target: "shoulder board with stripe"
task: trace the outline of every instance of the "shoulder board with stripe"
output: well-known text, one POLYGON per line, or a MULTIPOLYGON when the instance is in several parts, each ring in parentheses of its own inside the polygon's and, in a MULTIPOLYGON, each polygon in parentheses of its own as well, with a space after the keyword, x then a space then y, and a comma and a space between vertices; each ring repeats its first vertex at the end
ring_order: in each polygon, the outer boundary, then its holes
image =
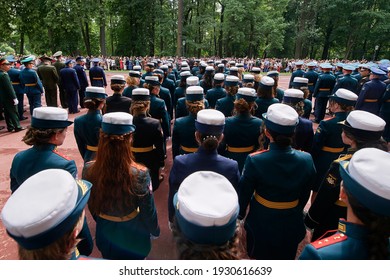
POLYGON ((352 154, 349 154, 345 155, 339 158, 334 161, 335 162, 339 163, 339 162, 351 159, 352 158, 352 154))
POLYGON ((59 153, 57 149, 54 149, 53 152, 54 153, 65 159, 70 161, 71 159, 68 157, 60 153, 59 153))
POLYGON ((328 121, 335 118, 335 116, 334 116, 332 117, 331 117, 324 119, 324 121, 328 121))
POLYGON ((311 243, 312 246, 316 249, 320 249, 327 246, 331 245, 347 240, 348 237, 344 234, 343 233, 339 233, 329 237, 321 239, 311 243))
POLYGON ((268 150, 260 150, 262 151, 257 151, 250 154, 251 157, 256 155, 264 153, 270 151, 268 150))

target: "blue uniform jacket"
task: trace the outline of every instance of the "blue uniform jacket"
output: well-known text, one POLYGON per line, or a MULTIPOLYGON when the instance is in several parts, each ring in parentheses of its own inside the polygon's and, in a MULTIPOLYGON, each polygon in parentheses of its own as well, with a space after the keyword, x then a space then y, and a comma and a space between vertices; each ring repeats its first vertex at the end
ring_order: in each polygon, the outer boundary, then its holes
POLYGON ((279 100, 275 98, 266 99, 261 97, 257 97, 255 101, 257 105, 257 108, 255 112, 255 116, 259 118, 262 118, 262 114, 267 112, 269 106, 275 103, 279 103, 279 100))
POLYGON ((182 149, 190 148, 191 149, 198 149, 198 144, 195 138, 195 117, 191 113, 190 115, 183 117, 175 119, 172 136, 172 151, 173 159, 180 154, 184 154, 191 153, 182 149))
POLYGON ((215 109, 222 112, 225 116, 225 117, 229 117, 233 115, 234 106, 235 96, 227 95, 227 96, 217 100, 216 104, 215 109))
POLYGON ((380 111, 380 117, 384 120, 386 121, 386 125, 383 137, 387 142, 390 142, 390 85, 388 85, 384 94, 382 98, 382 103, 380 111))
POLYGON ((52 144, 46 144, 42 145, 38 145, 34 146, 28 150, 22 151, 16 154, 13 160, 10 172, 11 184, 11 191, 14 192, 26 179, 35 174, 43 170, 54 168, 61 169, 68 171, 72 176, 76 178, 77 174, 77 168, 74 160, 71 160, 66 157, 62 155, 56 150, 56 146, 52 144))
POLYGON ((308 79, 308 88, 310 93, 313 93, 319 74, 315 71, 313 69, 309 69, 308 71, 304 73, 303 77, 308 79))
POLYGON ((108 86, 107 85, 106 78, 104 71, 101 67, 97 66, 94 66, 90 68, 89 72, 89 76, 91 84, 91 86, 104 87, 108 86))
POLYGON ((132 92, 135 88, 139 88, 136 86, 129 86, 127 87, 126 87, 122 93, 122 97, 123 96, 130 98, 132 97, 132 92))
POLYGON ((177 87, 175 90, 173 97, 173 104, 174 108, 176 108, 177 102, 180 98, 185 97, 185 88, 181 87, 177 87))
MULTIPOLYGON (((339 225, 339 230, 335 235, 313 242, 305 247, 299 258, 301 260, 367 260, 369 256, 368 251, 367 240, 369 237, 368 229, 363 226, 347 222, 347 221, 340 220, 339 225)), ((388 250, 390 254, 390 248, 388 250)))
MULTIPOLYGON (((175 118, 178 118, 183 117, 189 115, 189 113, 186 104, 186 99, 187 98, 183 97, 179 99, 176 106, 175 114, 175 118)), ((207 100, 208 99, 204 99, 204 108, 207 109, 209 108, 209 104, 207 100)))
POLYGON ((289 88, 292 88, 292 84, 295 77, 303 77, 305 73, 306 72, 301 69, 298 69, 292 73, 289 84, 289 88))
POLYGON ((237 162, 217 154, 217 151, 207 152, 201 147, 199 147, 198 151, 194 153, 185 155, 180 155, 175 158, 170 172, 169 181, 168 209, 169 217, 169 221, 173 222, 174 212, 173 198, 183 180, 192 173, 199 171, 212 171, 220 174, 226 177, 235 188, 237 188, 240 177, 240 175, 237 162))
POLYGON ((313 93, 313 97, 329 97, 331 94, 335 85, 336 81, 336 79, 334 75, 329 72, 324 72, 323 74, 319 75, 313 93))
MULTIPOLYGON (((73 69, 76 71, 77 75, 80 85, 80 87, 85 89, 89 85, 87 77, 85 71, 84 67, 78 64, 76 64, 73 69)), ((80 102, 82 102, 81 100, 80 102)))
POLYGON ((71 68, 66 67, 62 69, 61 68, 60 72, 62 87, 67 91, 76 91, 80 89, 80 84, 75 70, 71 68))
POLYGON ((335 93, 339 88, 343 88, 351 91, 355 93, 355 94, 357 93, 358 83, 357 79, 353 77, 349 74, 345 74, 344 76, 337 80, 337 81, 333 89, 333 93, 335 93))
POLYGON ((24 94, 24 86, 20 81, 20 70, 15 68, 9 68, 11 69, 7 72, 9 76, 12 83, 12 85, 16 94, 24 94))
POLYGON ((372 80, 364 84, 362 89, 358 97, 355 107, 356 110, 361 110, 369 112, 374 114, 379 115, 380 108, 382 103, 382 98, 386 90, 386 84, 378 79, 372 79, 372 80))
POLYGON ((164 100, 167 110, 169 114, 171 120, 173 117, 173 113, 172 98, 169 90, 166 88, 162 86, 161 85, 159 93, 159 97, 164 100))
POLYGON ((225 89, 220 86, 217 86, 207 91, 206 95, 206 99, 208 100, 210 107, 210 108, 214 109, 216 105, 217 100, 222 98, 226 97, 227 93, 225 89))
POLYGON ((167 108, 165 104, 164 100, 155 96, 156 95, 151 95, 150 104, 150 108, 149 113, 153 118, 158 119, 161 123, 161 125, 164 135, 165 140, 166 138, 170 137, 170 122, 169 115, 167 111, 167 108))
POLYGON ((36 71, 26 68, 22 70, 21 70, 19 75, 21 84, 23 85, 25 89, 25 93, 28 95, 39 95, 43 93, 43 86, 36 72, 36 71))
POLYGON ((102 116, 100 110, 90 110, 84 115, 77 117, 74 121, 74 133, 78 149, 85 163, 94 159, 96 154, 96 150, 98 145, 99 139, 100 127, 101 129, 102 116))
POLYGON ((293 147, 298 150, 301 150, 310 153, 312 148, 313 141, 314 135, 312 122, 310 120, 300 117, 299 118, 299 122, 296 128, 295 135, 295 139, 293 147))

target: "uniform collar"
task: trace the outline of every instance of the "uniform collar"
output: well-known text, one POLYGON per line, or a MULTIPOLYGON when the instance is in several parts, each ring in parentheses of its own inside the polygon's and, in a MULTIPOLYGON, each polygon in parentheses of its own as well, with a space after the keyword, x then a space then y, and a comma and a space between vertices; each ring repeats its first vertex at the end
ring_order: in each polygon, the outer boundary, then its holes
POLYGON ((348 236, 349 237, 359 239, 367 238, 366 237, 368 234, 368 229, 364 226, 348 222, 343 219, 340 219, 339 222, 338 228, 338 232, 339 232, 348 236))
POLYGON ((212 151, 207 151, 201 146, 200 145, 196 153, 198 153, 204 155, 217 155, 218 153, 217 154, 217 149, 216 149, 212 151))
POLYGON ((39 150, 52 150, 56 149, 56 145, 48 143, 45 144, 35 145, 32 147, 39 150))
POLYGON ((276 150, 287 151, 291 151, 292 149, 292 147, 291 146, 285 147, 281 148, 283 147, 279 147, 276 143, 270 143, 269 146, 269 150, 276 150))

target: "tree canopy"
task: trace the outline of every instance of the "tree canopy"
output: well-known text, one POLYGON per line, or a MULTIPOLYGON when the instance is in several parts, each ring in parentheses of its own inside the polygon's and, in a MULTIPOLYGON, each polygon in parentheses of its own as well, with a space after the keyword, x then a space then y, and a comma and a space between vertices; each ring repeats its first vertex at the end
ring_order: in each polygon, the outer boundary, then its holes
POLYGON ((170 56, 174 55, 192 57, 210 56, 229 57, 280 57, 326 59, 330 58, 349 59, 370 59, 390 57, 390 42, 387 37, 390 32, 390 2, 382 0, 278 0, 141 0, 67 0, 63 1, 45 0, 22 0, 16 1, 0 0, 4 16, 0 18, 0 51, 19 54, 42 53, 51 54, 58 50, 71 55, 138 56, 170 56))

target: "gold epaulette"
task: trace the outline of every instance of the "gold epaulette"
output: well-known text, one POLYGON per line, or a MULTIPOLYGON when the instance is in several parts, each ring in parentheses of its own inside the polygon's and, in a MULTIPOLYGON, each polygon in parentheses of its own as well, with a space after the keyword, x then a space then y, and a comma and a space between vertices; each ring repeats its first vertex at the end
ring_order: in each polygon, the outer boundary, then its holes
POLYGON ((347 239, 347 237, 345 234, 339 233, 328 237, 311 243, 311 244, 314 248, 318 249, 331 245, 341 242, 347 239))
POLYGON ((335 160, 333 161, 338 163, 339 163, 339 162, 351 159, 353 155, 354 154, 347 154, 343 156, 342 156, 335 160))

